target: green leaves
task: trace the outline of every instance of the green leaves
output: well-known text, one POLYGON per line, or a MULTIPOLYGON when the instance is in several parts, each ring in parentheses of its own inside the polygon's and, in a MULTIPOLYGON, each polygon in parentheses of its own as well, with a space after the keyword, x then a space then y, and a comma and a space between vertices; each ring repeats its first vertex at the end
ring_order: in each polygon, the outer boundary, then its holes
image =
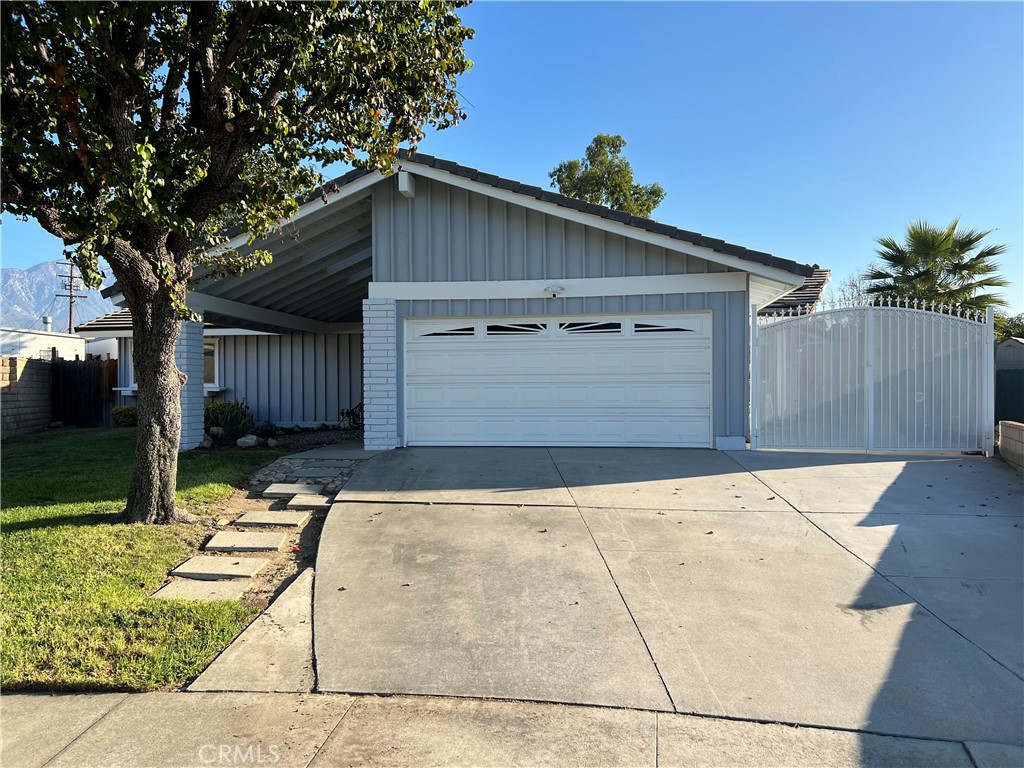
POLYGON ((419 142, 427 125, 445 129, 464 118, 456 89, 457 78, 471 66, 462 46, 474 33, 457 16, 464 2, 396 3, 360 2, 306 3, 221 2, 215 3, 41 3, 12 0, 0 6, 0 61, 4 120, 0 126, 3 210, 34 218, 68 244, 87 281, 98 279, 98 258, 106 258, 118 279, 169 288, 179 298, 197 262, 216 272, 256 268, 269 257, 225 251, 207 264, 203 249, 222 241, 225 227, 240 227, 257 240, 275 231, 322 180, 315 166, 340 160, 390 172, 398 146, 419 142))
POLYGON ((876 252, 880 260, 870 265, 862 277, 868 282, 867 293, 884 297, 920 300, 981 310, 991 306, 1004 306, 1006 302, 1000 296, 984 291, 1007 286, 1009 282, 999 274, 997 257, 1007 251, 1007 245, 990 245, 982 247, 982 242, 992 231, 964 230, 959 228, 959 218, 946 227, 936 227, 923 220, 911 222, 901 243, 893 238, 881 237, 876 241, 880 247, 876 252))
POLYGON ((650 218, 653 211, 663 200, 666 193, 660 184, 641 185, 634 182, 632 165, 620 154, 627 144, 620 135, 598 134, 587 148, 583 159, 564 161, 549 173, 552 184, 561 194, 591 203, 608 207, 642 218, 650 218))

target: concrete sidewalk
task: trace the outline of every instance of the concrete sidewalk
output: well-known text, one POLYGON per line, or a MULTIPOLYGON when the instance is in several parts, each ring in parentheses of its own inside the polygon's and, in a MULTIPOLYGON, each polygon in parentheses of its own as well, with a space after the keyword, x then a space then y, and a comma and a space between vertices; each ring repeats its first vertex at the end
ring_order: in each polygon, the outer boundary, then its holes
POLYGON ((891 766, 931 768, 994 768, 1024 764, 1024 749, 991 744, 899 738, 842 731, 632 710, 502 701, 311 694, 154 693, 51 696, 26 694, 4 695, 0 701, 3 740, 0 760, 5 768, 132 766, 167 767, 270 764, 283 767, 376 765, 385 766, 699 766, 741 768, 748 766, 891 766))

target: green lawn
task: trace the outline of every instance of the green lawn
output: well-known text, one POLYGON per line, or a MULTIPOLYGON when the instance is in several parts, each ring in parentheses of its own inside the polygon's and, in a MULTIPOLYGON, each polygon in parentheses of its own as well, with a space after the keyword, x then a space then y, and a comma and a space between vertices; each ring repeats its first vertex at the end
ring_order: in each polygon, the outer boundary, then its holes
MULTIPOLYGON (((2 444, 0 534, 2 549, 2 580, 0 584, 0 684, 5 689, 98 690, 148 690, 178 683, 201 671, 252 619, 254 610, 233 602, 192 603, 148 599, 169 570, 194 552, 205 536, 201 526, 147 526, 124 523, 119 517, 127 491, 134 450, 134 429, 67 429, 5 439, 2 444)), ((225 497, 253 471, 282 454, 270 452, 206 451, 180 455, 177 498, 183 507, 199 513, 225 497)))

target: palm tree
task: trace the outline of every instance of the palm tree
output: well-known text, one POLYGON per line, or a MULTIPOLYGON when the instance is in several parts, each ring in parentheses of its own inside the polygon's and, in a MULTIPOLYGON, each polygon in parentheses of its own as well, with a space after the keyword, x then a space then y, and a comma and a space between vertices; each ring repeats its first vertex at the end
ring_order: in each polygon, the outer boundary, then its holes
POLYGON ((872 263, 862 276, 867 283, 867 293, 883 298, 918 300, 938 304, 963 306, 967 308, 982 311, 989 307, 1005 306, 1006 302, 998 295, 984 291, 1008 286, 1009 282, 998 273, 997 257, 1007 251, 1007 245, 999 244, 981 246, 982 242, 992 231, 959 230, 959 217, 945 228, 935 227, 922 220, 912 222, 908 227, 902 244, 891 238, 877 238, 879 262, 872 263))

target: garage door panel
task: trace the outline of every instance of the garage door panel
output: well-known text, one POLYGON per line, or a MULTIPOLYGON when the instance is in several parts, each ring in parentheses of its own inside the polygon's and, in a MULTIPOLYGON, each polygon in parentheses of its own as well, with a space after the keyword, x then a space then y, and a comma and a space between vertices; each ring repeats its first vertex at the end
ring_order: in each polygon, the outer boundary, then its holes
POLYGON ((656 409, 665 413, 674 408, 700 408, 709 401, 709 384, 705 381, 682 381, 676 384, 638 384, 621 375, 621 382, 585 383, 548 376, 540 381, 505 382, 500 384, 490 383, 485 387, 478 381, 446 385, 442 382, 429 384, 421 383, 408 391, 406 402, 410 413, 421 413, 430 408, 465 409, 482 407, 499 411, 519 407, 533 408, 548 407, 575 408, 592 406, 627 413, 634 409, 656 409))
POLYGON ((646 315, 620 318, 523 318, 458 321, 409 321, 406 352, 406 442, 410 444, 465 445, 620 445, 709 446, 711 441, 711 384, 709 323, 704 315, 672 316, 646 315), (634 323, 672 325, 690 329, 686 332, 634 333, 634 323), (425 331, 449 326, 472 329, 457 336, 428 336, 425 331), (516 328, 528 323, 530 334, 487 335, 488 328, 516 328), (579 332, 578 327, 593 328, 595 322, 614 333, 579 332))
POLYGON ((464 445, 486 439, 490 445, 634 445, 659 446, 671 442, 690 442, 706 446, 710 438, 707 421, 703 416, 665 418, 653 416, 636 419, 596 414, 592 417, 543 418, 524 416, 503 417, 466 415, 452 418, 422 417, 410 422, 409 444, 464 445))

